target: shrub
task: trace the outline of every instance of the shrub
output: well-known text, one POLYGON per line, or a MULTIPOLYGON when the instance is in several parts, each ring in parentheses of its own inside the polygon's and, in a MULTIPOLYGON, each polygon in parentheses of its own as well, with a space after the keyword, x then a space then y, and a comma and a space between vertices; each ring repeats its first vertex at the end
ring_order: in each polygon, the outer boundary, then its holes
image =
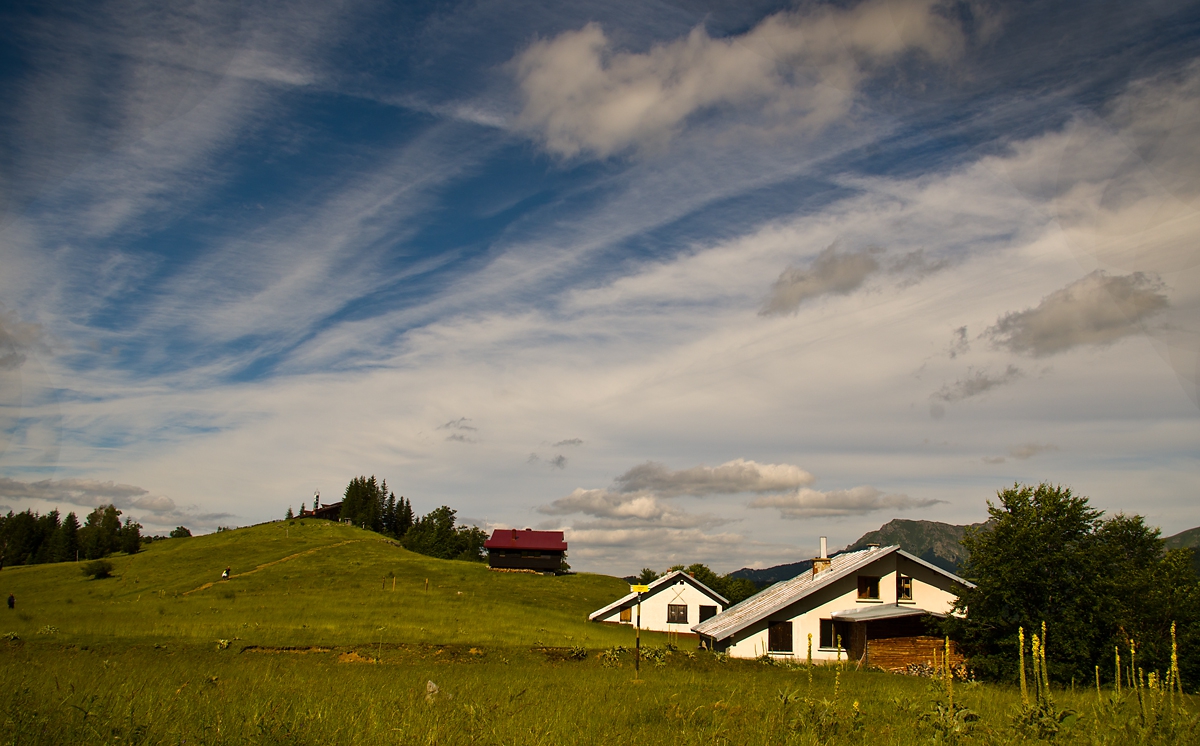
POLYGON ((100 559, 85 563, 82 567, 82 571, 85 576, 95 579, 101 579, 111 577, 113 566, 111 562, 107 560, 100 559))

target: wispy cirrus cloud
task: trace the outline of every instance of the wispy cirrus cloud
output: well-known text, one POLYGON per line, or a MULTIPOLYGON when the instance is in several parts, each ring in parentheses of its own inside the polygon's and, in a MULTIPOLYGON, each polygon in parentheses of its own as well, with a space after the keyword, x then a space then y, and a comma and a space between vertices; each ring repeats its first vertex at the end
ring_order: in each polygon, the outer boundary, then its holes
POLYGON ((1034 457, 1042 453, 1053 452, 1060 450, 1056 445, 1031 442, 1014 446, 1009 449, 1006 456, 997 456, 985 457, 982 459, 984 463, 993 464, 999 464, 1004 463, 1010 458, 1014 460, 1023 461, 1034 457))
POLYGON ((14 370, 23 366, 29 352, 48 352, 49 348, 44 330, 41 325, 23 322, 14 311, 2 311, 0 315, 0 370, 14 370))

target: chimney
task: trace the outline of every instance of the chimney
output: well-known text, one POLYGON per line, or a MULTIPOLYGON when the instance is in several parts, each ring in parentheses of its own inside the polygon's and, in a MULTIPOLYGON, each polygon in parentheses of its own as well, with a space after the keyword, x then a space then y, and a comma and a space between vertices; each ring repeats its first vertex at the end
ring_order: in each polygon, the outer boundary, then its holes
POLYGON ((820 539, 820 556, 813 559, 812 570, 812 574, 814 577, 824 570, 828 569, 831 561, 828 556, 827 545, 827 537, 822 536, 820 539))

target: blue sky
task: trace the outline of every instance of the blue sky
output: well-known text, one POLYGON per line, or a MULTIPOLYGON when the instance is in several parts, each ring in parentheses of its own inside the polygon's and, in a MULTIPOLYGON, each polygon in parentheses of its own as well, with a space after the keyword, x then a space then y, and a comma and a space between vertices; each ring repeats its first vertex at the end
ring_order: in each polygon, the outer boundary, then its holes
POLYGON ((984 519, 987 499, 1013 481, 1066 483, 1107 511, 1137 512, 1169 534, 1200 524, 1200 377, 1200 12, 1193 3, 1010 3, 865 0, 857 3, 295 3, 8 3, 0 19, 0 505, 67 511, 113 502, 151 531, 259 523, 322 494, 330 502, 356 474, 378 474, 423 512, 445 503, 479 526, 565 528, 575 568, 619 573, 700 560, 721 571, 809 558, 822 534, 841 545, 895 517, 971 522, 984 519))

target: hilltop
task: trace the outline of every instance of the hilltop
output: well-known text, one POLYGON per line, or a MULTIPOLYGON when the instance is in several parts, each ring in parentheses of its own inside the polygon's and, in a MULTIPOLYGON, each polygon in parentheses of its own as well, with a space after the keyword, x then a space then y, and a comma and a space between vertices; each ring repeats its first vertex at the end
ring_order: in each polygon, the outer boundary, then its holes
POLYGON ((202 536, 157 541, 135 555, 113 555, 114 577, 100 580, 85 579, 78 562, 4 568, 0 573, 0 594, 14 593, 17 607, 0 630, 26 639, 46 629, 73 641, 129 640, 239 640, 241 645, 327 645, 372 641, 439 644, 504 645, 628 644, 624 631, 587 622, 587 614, 627 592, 626 584, 617 578, 585 573, 555 577, 491 571, 482 563, 436 559, 411 552, 375 533, 327 521, 312 519, 277 522, 202 536), (225 566, 231 567, 231 579, 219 580, 225 566))

